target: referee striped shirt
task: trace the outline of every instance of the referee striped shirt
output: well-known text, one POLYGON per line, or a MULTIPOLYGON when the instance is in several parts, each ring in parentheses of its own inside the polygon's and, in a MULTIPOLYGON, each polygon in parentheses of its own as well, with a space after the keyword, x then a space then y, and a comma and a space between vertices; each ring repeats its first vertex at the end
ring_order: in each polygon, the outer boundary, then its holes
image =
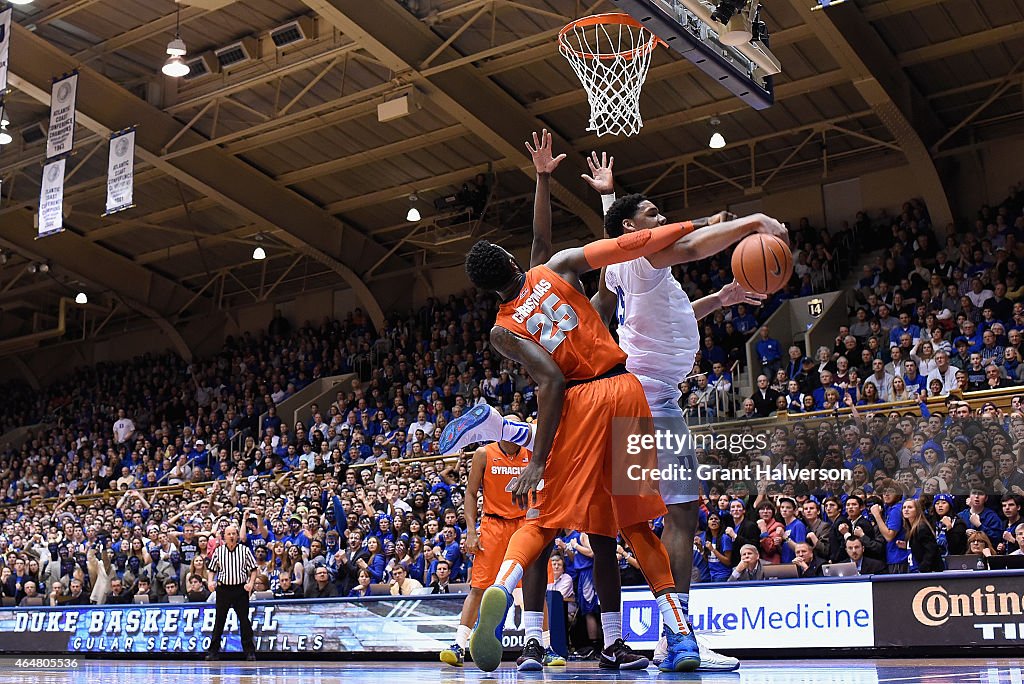
POLYGON ((238 543, 233 551, 228 549, 225 543, 216 548, 210 561, 207 565, 208 569, 217 573, 217 582, 226 585, 241 585, 248 581, 251 571, 257 567, 254 556, 250 548, 242 543, 238 543))

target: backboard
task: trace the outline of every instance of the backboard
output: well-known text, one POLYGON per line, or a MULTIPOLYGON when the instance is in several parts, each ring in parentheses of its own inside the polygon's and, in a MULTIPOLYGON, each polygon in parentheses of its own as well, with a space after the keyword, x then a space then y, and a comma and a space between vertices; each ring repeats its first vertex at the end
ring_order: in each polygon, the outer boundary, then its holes
POLYGON ((735 95, 755 109, 760 110, 771 106, 774 102, 772 75, 781 72, 781 65, 768 48, 768 32, 763 23, 756 20, 758 11, 757 0, 749 0, 742 14, 753 17, 750 41, 735 45, 724 44, 719 34, 726 32, 726 27, 711 18, 717 4, 706 0, 613 0, 618 7, 641 22, 670 47, 681 54, 735 95))

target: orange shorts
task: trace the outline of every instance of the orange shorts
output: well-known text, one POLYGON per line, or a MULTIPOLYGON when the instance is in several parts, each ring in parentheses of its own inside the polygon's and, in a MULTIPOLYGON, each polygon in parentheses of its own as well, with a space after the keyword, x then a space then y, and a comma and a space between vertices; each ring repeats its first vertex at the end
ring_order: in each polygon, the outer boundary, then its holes
POLYGON ((638 456, 625 457, 623 435, 651 429, 651 412, 641 384, 633 374, 626 373, 573 386, 567 390, 559 427, 545 467, 543 488, 539 494, 537 508, 539 515, 528 513, 528 523, 545 528, 561 528, 614 537, 620 529, 639 523, 644 523, 667 513, 655 481, 635 482, 626 480, 627 465, 639 463, 642 467, 657 468, 657 451, 650 448, 638 456))
POLYGON ((493 585, 496 579, 510 540, 514 532, 520 528, 525 521, 524 517, 512 519, 498 518, 484 514, 480 519, 479 532, 479 542, 481 549, 475 554, 472 567, 471 580, 471 588, 485 589, 493 585))

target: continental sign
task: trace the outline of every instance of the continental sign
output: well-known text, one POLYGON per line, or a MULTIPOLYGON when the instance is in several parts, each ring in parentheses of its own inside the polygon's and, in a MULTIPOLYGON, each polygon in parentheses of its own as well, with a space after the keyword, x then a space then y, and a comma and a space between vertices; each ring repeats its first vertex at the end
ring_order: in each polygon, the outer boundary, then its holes
POLYGON ((992 573, 966 573, 954 575, 945 574, 921 575, 921 580, 876 582, 873 588, 873 598, 876 615, 883 611, 893 616, 906 615, 912 619, 875 620, 877 646, 983 645, 988 646, 1024 644, 1024 580, 1018 575, 996 575, 992 573))

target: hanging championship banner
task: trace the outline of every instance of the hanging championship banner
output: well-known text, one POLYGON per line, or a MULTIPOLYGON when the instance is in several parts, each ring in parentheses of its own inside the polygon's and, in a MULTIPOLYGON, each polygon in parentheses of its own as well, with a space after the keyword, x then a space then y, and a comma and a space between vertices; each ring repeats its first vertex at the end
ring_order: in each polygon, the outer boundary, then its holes
POLYGON ((66 159, 62 158, 44 165, 41 187, 38 218, 38 232, 37 239, 63 231, 63 199, 66 159))
POLYGON ((75 123, 75 109, 78 73, 74 72, 70 75, 53 83, 51 94, 51 106, 46 155, 47 159, 72 152, 73 147, 75 123))
POLYGON ((0 93, 6 92, 8 85, 8 70, 12 8, 9 7, 0 13, 0 93))
POLYGON ((133 204, 133 180, 135 133, 133 129, 111 135, 109 148, 106 208, 104 215, 109 215, 130 208, 133 204))

